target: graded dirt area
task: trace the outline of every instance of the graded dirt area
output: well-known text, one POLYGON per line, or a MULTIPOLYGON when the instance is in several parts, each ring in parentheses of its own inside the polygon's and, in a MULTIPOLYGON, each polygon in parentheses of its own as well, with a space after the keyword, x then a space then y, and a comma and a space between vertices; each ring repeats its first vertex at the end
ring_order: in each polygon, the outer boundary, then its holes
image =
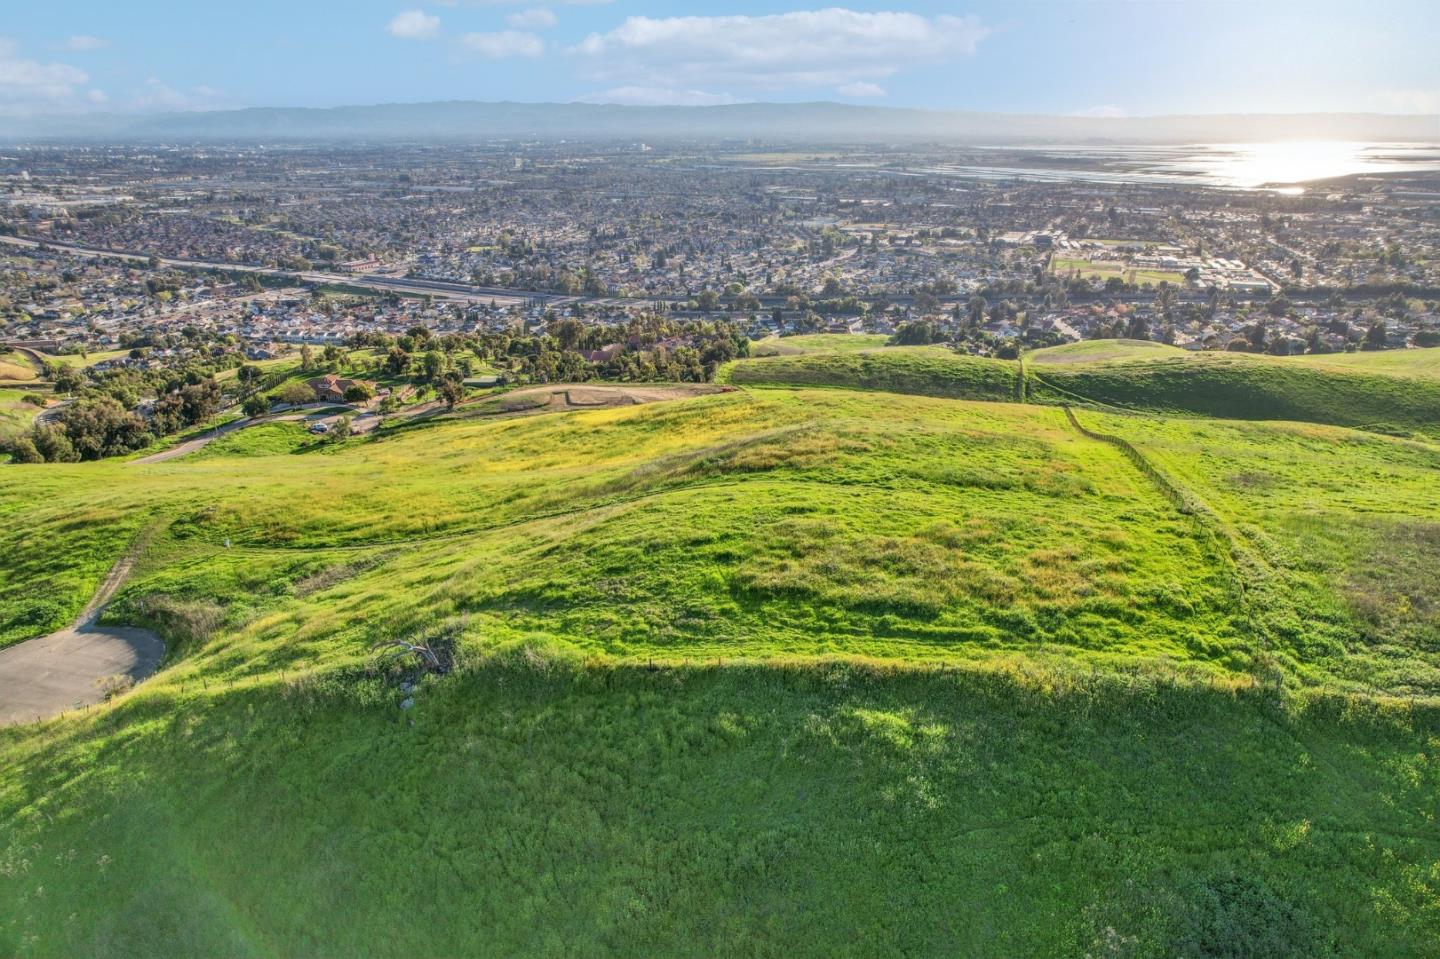
POLYGON ((674 400, 731 391, 732 387, 710 384, 596 384, 551 384, 527 387, 509 392, 495 398, 500 401, 501 412, 547 411, 551 412, 619 407, 674 400))
POLYGON ((146 629, 96 625, 106 603, 127 578, 135 558, 130 553, 115 565, 76 622, 65 629, 0 649, 0 726, 48 718, 75 707, 99 703, 107 696, 106 683, 137 682, 155 672, 164 657, 165 645, 156 634, 146 629))

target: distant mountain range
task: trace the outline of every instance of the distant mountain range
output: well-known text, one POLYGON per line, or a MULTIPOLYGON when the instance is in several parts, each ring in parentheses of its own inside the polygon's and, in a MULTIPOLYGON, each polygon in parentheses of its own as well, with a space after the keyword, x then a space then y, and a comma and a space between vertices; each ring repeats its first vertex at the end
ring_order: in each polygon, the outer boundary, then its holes
POLYGON ((886 142, 946 141, 953 142, 1208 142, 1318 139, 1440 142, 1440 115, 1321 114, 1188 115, 1112 118, 939 111, 832 103, 758 103, 711 106, 628 106, 579 103, 538 103, 449 101, 326 108, 266 108, 143 115, 95 114, 0 119, 0 138, 11 140, 58 139, 121 141, 437 140, 481 141, 489 138, 756 139, 771 141, 886 142))

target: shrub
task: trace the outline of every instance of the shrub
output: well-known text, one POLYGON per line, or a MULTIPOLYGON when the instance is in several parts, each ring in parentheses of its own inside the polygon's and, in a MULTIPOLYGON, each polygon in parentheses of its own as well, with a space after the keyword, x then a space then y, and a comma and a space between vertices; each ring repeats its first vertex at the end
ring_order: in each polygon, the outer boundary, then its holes
POLYGON ((28 436, 18 436, 9 443, 9 451, 12 462, 30 464, 44 462, 44 458, 37 448, 33 440, 28 436))
POLYGON ((1242 875, 1221 875, 1199 882, 1183 893, 1185 905, 1178 921, 1170 955, 1222 959, 1264 956, 1269 957, 1310 957, 1317 955, 1319 944, 1315 925, 1309 914, 1276 892, 1262 880, 1242 875))
POLYGON ((205 643, 224 622, 224 609, 210 599, 188 599, 162 594, 152 594, 143 598, 138 605, 141 613, 148 616, 168 640, 181 646, 205 643))
POLYGON ((347 403, 360 404, 367 403, 374 398, 376 392, 366 383, 354 383, 347 388, 344 393, 344 398, 347 403))
POLYGON ((256 417, 261 416, 268 412, 270 405, 269 399, 264 396, 257 394, 253 394, 245 399, 243 406, 243 412, 250 417, 256 417))
POLYGON ((292 382, 284 385, 271 396, 274 401, 291 405, 302 405, 315 402, 318 398, 314 389, 306 383, 298 382, 292 382))

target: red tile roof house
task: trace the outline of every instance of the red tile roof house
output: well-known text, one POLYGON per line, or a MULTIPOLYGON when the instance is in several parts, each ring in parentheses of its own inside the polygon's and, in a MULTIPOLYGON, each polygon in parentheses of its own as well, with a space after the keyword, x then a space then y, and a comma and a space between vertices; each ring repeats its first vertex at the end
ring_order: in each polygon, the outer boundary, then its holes
POLYGON ((582 354, 587 361, 593 363, 607 363, 623 352, 623 346, 619 344, 610 344, 599 350, 591 351, 582 351, 582 354))
POLYGON ((313 388, 319 401, 341 403, 346 402, 345 393, 351 386, 359 384, 370 387, 371 391, 375 393, 375 384, 368 381, 340 377, 333 374, 328 374, 309 381, 309 385, 313 388))

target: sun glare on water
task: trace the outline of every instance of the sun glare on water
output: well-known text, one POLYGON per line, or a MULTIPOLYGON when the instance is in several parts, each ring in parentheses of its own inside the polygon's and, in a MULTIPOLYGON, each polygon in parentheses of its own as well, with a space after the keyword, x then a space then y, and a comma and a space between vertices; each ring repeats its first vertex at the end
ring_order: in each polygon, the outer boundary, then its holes
MULTIPOLYGON (((1229 186, 1251 188, 1267 185, 1298 184, 1366 173, 1397 172, 1408 165, 1395 163, 1375 154, 1376 145, 1362 142, 1328 141, 1289 141, 1260 143, 1217 144, 1193 160, 1195 170, 1229 186)), ((1303 187, 1289 186, 1278 192, 1303 193, 1303 187)))

